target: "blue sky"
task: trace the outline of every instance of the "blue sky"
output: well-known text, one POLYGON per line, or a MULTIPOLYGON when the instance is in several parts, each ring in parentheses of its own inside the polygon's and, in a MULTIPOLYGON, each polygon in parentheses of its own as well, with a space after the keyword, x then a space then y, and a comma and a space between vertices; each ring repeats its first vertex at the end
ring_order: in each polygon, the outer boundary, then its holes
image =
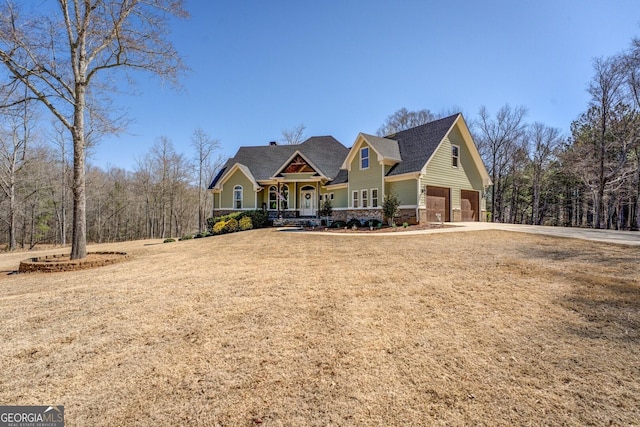
POLYGON ((484 105, 493 113, 506 103, 528 107, 528 121, 539 121, 567 132, 571 123, 586 107, 588 97, 585 90, 591 77, 593 58, 612 55, 628 48, 633 37, 640 36, 640 5, 637 1, 547 0, 444 1, 372 0, 278 1, 186 0, 191 19, 173 23, 171 37, 190 70, 182 79, 183 91, 176 91, 147 76, 137 79, 134 96, 119 96, 114 100, 134 121, 125 134, 104 138, 88 161, 102 168, 114 166, 131 170, 161 135, 170 138, 177 151, 192 157, 190 142, 194 130, 199 127, 222 144, 221 154, 233 155, 239 146, 259 145, 280 139, 282 130, 304 123, 306 136, 332 135, 349 147, 359 132, 375 133, 388 115, 403 107, 413 110, 426 108, 436 113, 458 106, 469 122, 476 118, 480 106, 484 105))

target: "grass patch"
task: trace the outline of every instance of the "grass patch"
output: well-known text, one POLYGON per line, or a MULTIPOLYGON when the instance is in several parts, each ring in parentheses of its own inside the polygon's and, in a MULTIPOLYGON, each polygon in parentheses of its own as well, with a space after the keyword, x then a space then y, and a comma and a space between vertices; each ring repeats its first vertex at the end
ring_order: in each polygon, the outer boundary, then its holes
MULTIPOLYGON (((283 233, 265 229, 186 241, 179 246, 134 242, 100 246, 101 250, 122 250, 133 255, 130 262, 80 272, 0 277, 0 338, 3 344, 0 350, 0 402, 17 405, 64 404, 69 425, 472 425, 476 424, 629 425, 640 424, 640 284, 638 276, 640 248, 495 231, 362 238, 327 234, 283 233)), ((1 254, 0 268, 8 269, 9 254, 1 254)))

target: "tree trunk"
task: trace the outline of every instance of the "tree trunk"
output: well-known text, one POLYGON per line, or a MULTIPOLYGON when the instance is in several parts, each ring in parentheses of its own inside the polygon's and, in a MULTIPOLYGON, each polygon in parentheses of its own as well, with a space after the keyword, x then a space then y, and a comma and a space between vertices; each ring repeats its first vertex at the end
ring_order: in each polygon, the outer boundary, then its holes
POLYGON ((73 202, 73 218, 72 237, 71 260, 86 258, 87 254, 86 239, 86 215, 85 164, 85 141, 84 122, 85 92, 84 85, 80 83, 76 83, 76 102, 74 114, 74 126, 72 131, 74 152, 73 185, 72 184, 73 202))

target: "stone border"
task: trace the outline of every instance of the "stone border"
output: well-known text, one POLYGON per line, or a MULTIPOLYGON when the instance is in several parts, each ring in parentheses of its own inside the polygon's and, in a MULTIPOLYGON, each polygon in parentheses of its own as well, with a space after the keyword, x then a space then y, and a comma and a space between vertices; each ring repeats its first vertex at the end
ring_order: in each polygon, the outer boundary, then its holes
POLYGON ((22 273, 43 272, 49 273, 53 272, 74 271, 104 266, 119 263, 131 257, 125 252, 88 252, 87 258, 79 260, 64 260, 56 261, 56 259, 69 257, 68 254, 51 255, 42 257, 36 257, 21 261, 18 272, 22 273), (90 255, 105 255, 94 259, 90 259, 90 255))

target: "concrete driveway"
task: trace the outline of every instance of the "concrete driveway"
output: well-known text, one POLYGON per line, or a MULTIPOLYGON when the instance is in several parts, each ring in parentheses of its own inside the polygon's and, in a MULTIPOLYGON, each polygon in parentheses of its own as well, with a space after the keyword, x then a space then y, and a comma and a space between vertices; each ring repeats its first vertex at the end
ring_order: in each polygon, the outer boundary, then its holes
POLYGON ((447 228, 447 230, 453 230, 457 229, 461 230, 500 230, 538 234, 572 238, 627 245, 640 246, 640 232, 634 231, 622 231, 563 227, 541 226, 514 224, 488 223, 479 223, 450 223, 456 228, 447 228))

